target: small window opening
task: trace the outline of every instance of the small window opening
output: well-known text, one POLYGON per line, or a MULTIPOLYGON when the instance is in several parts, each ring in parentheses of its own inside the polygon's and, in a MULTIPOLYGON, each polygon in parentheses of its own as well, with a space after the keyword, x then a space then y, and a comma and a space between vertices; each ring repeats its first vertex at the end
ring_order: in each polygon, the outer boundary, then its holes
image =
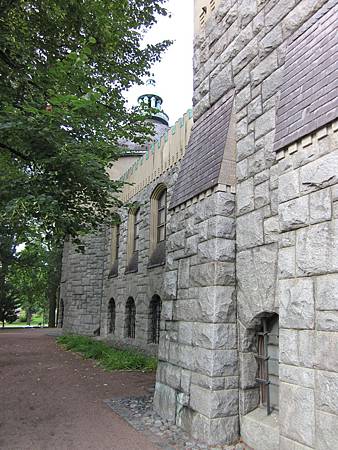
POLYGON ((258 366, 256 381, 260 384, 260 401, 261 405, 265 406, 267 410, 267 414, 270 415, 273 410, 279 410, 279 333, 278 316, 275 315, 271 317, 263 317, 261 329, 257 334, 257 353, 256 355, 258 366))
POLYGON ((158 199, 157 224, 157 243, 158 243, 165 240, 166 238, 166 210, 167 196, 167 192, 168 191, 164 190, 158 199))

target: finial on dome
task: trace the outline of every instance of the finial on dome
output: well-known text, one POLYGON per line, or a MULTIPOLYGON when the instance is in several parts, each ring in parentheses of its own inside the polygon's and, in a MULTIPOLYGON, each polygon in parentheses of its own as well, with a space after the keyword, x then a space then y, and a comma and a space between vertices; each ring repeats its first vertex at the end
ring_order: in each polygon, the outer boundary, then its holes
POLYGON ((156 83, 154 79, 150 78, 145 82, 146 90, 145 88, 146 93, 138 97, 138 103, 144 107, 156 109, 157 111, 152 117, 153 120, 156 120, 168 126, 169 124, 169 118, 166 113, 162 109, 162 105, 163 101, 161 97, 153 92, 155 87, 156 87, 156 83))

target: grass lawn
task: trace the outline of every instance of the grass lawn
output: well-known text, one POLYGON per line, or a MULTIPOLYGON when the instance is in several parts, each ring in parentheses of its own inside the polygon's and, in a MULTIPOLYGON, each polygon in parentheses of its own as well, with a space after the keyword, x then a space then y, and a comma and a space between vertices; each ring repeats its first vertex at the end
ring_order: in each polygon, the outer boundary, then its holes
MULTIPOLYGON (((30 325, 33 326, 37 326, 43 323, 42 317, 41 315, 33 314, 30 325)), ((18 320, 14 321, 16 322, 10 323, 11 324, 5 322, 5 326, 6 328, 11 327, 23 327, 28 326, 27 322, 22 322, 18 320)), ((47 325, 48 321, 45 320, 45 326, 47 325)))
POLYGON ((119 370, 126 371, 137 371, 150 372, 155 370, 157 365, 157 359, 153 357, 149 357, 135 351, 129 350, 122 350, 113 348, 102 342, 94 340, 89 337, 73 335, 67 335, 57 338, 57 342, 65 349, 80 353, 85 359, 94 359, 98 361, 98 365, 109 371, 119 370))

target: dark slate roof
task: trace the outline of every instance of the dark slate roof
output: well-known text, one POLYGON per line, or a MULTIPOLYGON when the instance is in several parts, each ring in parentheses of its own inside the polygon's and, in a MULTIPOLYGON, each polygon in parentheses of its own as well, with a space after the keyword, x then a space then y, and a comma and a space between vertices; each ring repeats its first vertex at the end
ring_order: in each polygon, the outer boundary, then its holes
POLYGON ((233 99, 233 93, 231 92, 223 97, 199 118, 193 126, 187 149, 183 158, 177 181, 176 182, 170 204, 170 208, 174 208, 197 195, 218 184, 218 180, 221 168, 224 152, 230 121, 233 99))
POLYGON ((330 0, 293 35, 288 43, 280 101, 277 111, 276 131, 274 149, 278 150, 290 144, 330 122, 338 117, 338 32, 337 28, 338 18, 338 5, 336 0, 330 0))

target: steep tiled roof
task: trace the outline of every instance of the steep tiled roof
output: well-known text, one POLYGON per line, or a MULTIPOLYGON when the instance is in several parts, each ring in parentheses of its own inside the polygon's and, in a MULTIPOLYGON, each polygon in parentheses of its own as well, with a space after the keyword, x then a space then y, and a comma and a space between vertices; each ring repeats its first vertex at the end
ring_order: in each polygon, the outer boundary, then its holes
POLYGON ((186 152, 183 159, 178 177, 171 200, 170 208, 174 208, 197 195, 218 184, 218 181, 223 159, 224 152, 230 121, 233 99, 233 93, 231 92, 222 98, 199 118, 194 125, 186 152))
POLYGON ((280 101, 277 113, 276 132, 274 149, 278 150, 286 146, 330 122, 338 116, 338 32, 337 28, 338 18, 338 5, 336 0, 330 0, 292 36, 288 44, 284 72, 280 101))

